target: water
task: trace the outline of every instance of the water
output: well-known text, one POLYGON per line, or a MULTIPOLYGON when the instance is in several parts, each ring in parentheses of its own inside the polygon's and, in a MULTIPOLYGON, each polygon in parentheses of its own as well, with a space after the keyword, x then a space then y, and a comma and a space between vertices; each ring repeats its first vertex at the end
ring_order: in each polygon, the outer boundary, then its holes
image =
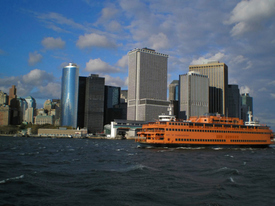
POLYGON ((139 149, 133 140, 107 140, 73 139, 24 138, 16 137, 0 137, 0 206, 6 205, 109 205, 135 206, 160 205, 275 205, 275 180, 274 176, 275 168, 275 147, 263 149, 217 149, 195 148, 163 148, 139 149))

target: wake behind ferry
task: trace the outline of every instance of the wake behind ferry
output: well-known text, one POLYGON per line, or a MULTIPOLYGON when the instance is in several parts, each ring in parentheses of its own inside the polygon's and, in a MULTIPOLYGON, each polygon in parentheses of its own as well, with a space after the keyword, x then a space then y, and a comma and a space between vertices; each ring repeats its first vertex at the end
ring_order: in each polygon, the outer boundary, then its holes
POLYGON ((136 140, 142 148, 150 146, 157 147, 187 147, 222 146, 226 146, 257 147, 267 147, 273 143, 272 141, 274 137, 272 130, 268 126, 259 124, 260 123, 252 120, 252 113, 249 111, 249 121, 244 123, 238 118, 225 117, 218 114, 208 114, 198 117, 190 117, 190 119, 185 121, 179 121, 172 115, 160 115, 158 121, 142 125, 142 130, 138 133, 138 137, 136 140))

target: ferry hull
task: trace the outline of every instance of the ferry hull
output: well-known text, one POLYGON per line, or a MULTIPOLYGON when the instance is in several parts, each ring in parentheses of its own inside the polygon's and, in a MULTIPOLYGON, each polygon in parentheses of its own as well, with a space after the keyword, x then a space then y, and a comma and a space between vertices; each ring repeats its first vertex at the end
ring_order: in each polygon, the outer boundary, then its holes
POLYGON ((138 142, 138 147, 141 148, 181 148, 179 147, 188 148, 266 148, 271 146, 268 144, 260 144, 262 145, 256 144, 239 145, 237 144, 232 145, 218 144, 180 144, 170 144, 154 143, 138 142))

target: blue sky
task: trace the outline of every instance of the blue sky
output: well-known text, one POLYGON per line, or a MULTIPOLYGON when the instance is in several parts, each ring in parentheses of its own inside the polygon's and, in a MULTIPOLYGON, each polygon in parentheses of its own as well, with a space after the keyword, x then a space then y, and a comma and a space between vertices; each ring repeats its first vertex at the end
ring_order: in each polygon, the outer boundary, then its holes
POLYGON ((182 74, 187 73, 189 65, 202 63, 206 60, 216 60, 226 63, 229 69, 229 84, 238 84, 241 91, 250 93, 254 101, 254 116, 264 123, 275 128, 275 6, 275 0, 249 0, 245 1, 235 0, 226 1, 220 0, 131 0, 103 1, 83 0, 50 0, 46 1, 28 0, 0 0, 1 11, 0 22, 1 27, 0 38, 0 89, 8 94, 8 89, 14 84, 18 89, 17 94, 22 97, 33 96, 41 106, 45 99, 60 98, 62 68, 70 62, 74 62, 80 66, 80 75, 88 76, 92 73, 104 76, 107 85, 119 86, 127 90, 128 78, 127 52, 133 49, 147 47, 169 55, 168 64, 168 84, 182 74))

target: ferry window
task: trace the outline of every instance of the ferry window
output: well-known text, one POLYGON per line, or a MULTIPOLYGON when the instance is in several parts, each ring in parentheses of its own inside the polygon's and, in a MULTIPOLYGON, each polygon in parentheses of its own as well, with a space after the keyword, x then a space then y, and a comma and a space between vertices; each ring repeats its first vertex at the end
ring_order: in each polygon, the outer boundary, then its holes
POLYGON ((171 129, 168 130, 171 131, 171 129))
POLYGON ((168 124, 171 125, 171 123, 168 124))
POLYGON ((174 129, 171 130, 174 131, 174 129))

